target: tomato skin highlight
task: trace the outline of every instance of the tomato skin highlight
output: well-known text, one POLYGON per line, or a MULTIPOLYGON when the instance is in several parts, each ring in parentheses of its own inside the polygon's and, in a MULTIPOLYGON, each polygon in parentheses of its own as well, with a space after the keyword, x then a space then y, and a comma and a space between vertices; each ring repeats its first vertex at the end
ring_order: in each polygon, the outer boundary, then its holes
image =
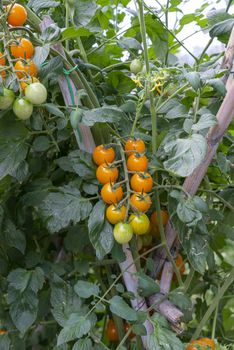
POLYGON ((30 102, 35 105, 39 105, 45 103, 47 98, 47 90, 44 85, 39 82, 35 82, 27 86, 25 90, 25 96, 29 102, 30 100, 30 102))
POLYGON ((150 174, 149 173, 145 173, 141 172, 139 173, 137 173, 132 176, 130 182, 132 190, 136 192, 143 192, 147 193, 151 191, 152 191, 153 185, 153 180, 150 174))
POLYGON ((109 182, 116 182, 117 178, 118 180, 118 175, 119 173, 117 168, 115 167, 111 167, 110 164, 101 164, 98 168, 97 167, 96 176, 99 182, 104 185, 105 184, 109 182))
POLYGON ((141 156, 137 156, 139 155, 131 154, 127 160, 127 167, 129 171, 138 172, 144 172, 147 170, 148 164, 148 159, 145 155, 141 156))
POLYGON ((100 145, 96 147, 93 152, 93 162, 94 160, 95 164, 100 165, 104 163, 111 163, 114 161, 115 157, 115 152, 113 148, 112 147, 108 147, 108 148, 103 145, 100 145))
POLYGON ((31 117, 33 110, 33 106, 30 102, 23 98, 19 98, 17 99, 16 99, 13 105, 13 111, 14 113, 19 119, 24 120, 28 119, 31 117))
POLYGON ((135 214, 131 214, 129 220, 130 225, 132 226, 133 232, 134 234, 139 235, 143 235, 149 233, 150 223, 149 219, 146 214, 141 214, 139 215, 135 214))
POLYGON ((134 74, 138 74, 142 69, 143 65, 141 61, 142 60, 136 59, 132 60, 132 61, 130 65, 130 71, 134 74))
POLYGON ((101 192, 101 196, 104 202, 108 204, 115 204, 119 202, 122 199, 123 195, 123 191, 121 186, 115 188, 114 185, 114 183, 106 183, 102 188, 101 192))
POLYGON ((132 238, 133 234, 133 230, 131 225, 128 223, 120 222, 115 225, 113 232, 115 240, 120 244, 125 244, 129 242, 132 238))
POLYGON ((144 153, 146 149, 144 141, 140 139, 135 140, 133 139, 128 139, 125 145, 125 151, 128 157, 129 156, 132 154, 139 153, 144 153))
POLYGON ((9 24, 16 27, 19 26, 23 26, 27 20, 27 12, 25 8, 21 5, 16 3, 12 6, 10 5, 6 6, 6 12, 10 11, 8 15, 7 20, 8 24, 9 24))
POLYGON ((15 99, 15 95, 13 91, 9 89, 3 88, 3 95, 0 95, 0 110, 5 110, 12 106, 15 99))
POLYGON ((18 58, 28 59, 32 57, 34 53, 34 49, 33 45, 30 40, 29 40, 25 38, 21 38, 17 40, 19 42, 11 44, 10 48, 11 54, 13 57, 18 58))
POLYGON ((152 202, 150 197, 148 194, 144 193, 134 193, 130 198, 130 203, 133 210, 136 211, 142 212, 144 213, 148 211, 151 206, 152 202))
POLYGON ((106 210, 106 218, 110 223, 114 225, 122 221, 124 221, 126 214, 126 210, 127 212, 126 206, 122 206, 119 208, 115 206, 113 204, 109 206, 108 207, 106 210))

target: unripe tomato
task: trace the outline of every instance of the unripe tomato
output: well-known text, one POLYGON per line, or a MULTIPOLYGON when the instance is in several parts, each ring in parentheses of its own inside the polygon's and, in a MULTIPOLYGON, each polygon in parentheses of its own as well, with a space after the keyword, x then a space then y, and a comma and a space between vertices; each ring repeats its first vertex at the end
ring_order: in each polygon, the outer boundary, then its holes
POLYGON ((33 110, 33 106, 30 102, 23 98, 19 98, 17 99, 16 99, 13 105, 13 109, 14 113, 19 119, 24 120, 29 119, 32 114, 33 110))
POLYGON ((151 199, 149 195, 145 193, 134 193, 130 198, 130 203, 133 210, 136 211, 143 212, 143 213, 148 211, 152 203, 151 199))
MULTIPOLYGON (((158 220, 157 213, 158 212, 154 211, 151 216, 150 220, 151 224, 151 233, 156 236, 159 237, 160 237, 159 225, 158 220)), ((162 220, 163 226, 166 226, 169 219, 169 216, 167 211, 165 210, 161 210, 160 212, 162 220)))
POLYGON ((119 337, 118 333, 117 328, 113 320, 109 319, 107 325, 106 333, 107 337, 110 342, 119 342, 119 337))
POLYGON ((118 206, 110 205, 106 210, 106 217, 109 222, 114 225, 122 221, 124 221, 126 214, 126 210, 127 212, 126 206, 122 206, 119 208, 118 206))
POLYGON ((137 59, 136 59, 132 60, 132 61, 130 65, 130 70, 133 74, 137 74, 141 71, 143 66, 141 60, 137 59))
POLYGON ((17 75, 20 79, 23 78, 33 77, 37 76, 38 70, 37 66, 36 65, 33 61, 27 60, 27 63, 23 62, 19 60, 18 60, 15 65, 14 67, 17 75))
POLYGON ((149 173, 139 172, 141 173, 137 173, 132 176, 130 182, 132 190, 138 192, 146 192, 146 193, 151 191, 153 187, 153 180, 150 174, 149 173))
POLYGON ((118 175, 119 173, 117 167, 114 167, 109 164, 101 164, 97 169, 96 174, 97 180, 103 185, 110 182, 114 182, 118 179, 118 175))
POLYGON ((129 220, 130 225, 132 226, 133 232, 134 234, 139 235, 143 235, 149 233, 150 223, 149 219, 146 214, 139 214, 141 215, 135 214, 131 214, 129 220))
POLYGON ((81 122, 83 113, 81 109, 77 109, 79 110, 73 110, 70 115, 70 119, 71 125, 73 129, 77 129, 80 122, 81 122))
POLYGON ((8 24, 10 24, 12 26, 23 26, 24 24, 27 20, 27 12, 25 8, 21 5, 16 3, 17 4, 11 5, 6 6, 6 12, 10 11, 7 18, 8 24))
POLYGON ((115 225, 113 232, 115 240, 120 244, 125 244, 129 242, 132 238, 133 234, 133 230, 131 225, 128 223, 120 222, 115 225))
POLYGON ((143 140, 139 139, 133 140, 135 139, 128 139, 125 145, 125 151, 128 156, 131 156, 129 155, 137 153, 141 153, 145 152, 146 146, 145 148, 145 144, 143 140))
POLYGON ((34 53, 34 47, 30 40, 29 40, 25 38, 21 38, 17 40, 19 41, 11 44, 10 48, 12 56, 16 58, 21 58, 28 59, 32 57, 34 53))
POLYGON ((3 88, 3 95, 0 95, 0 110, 5 110, 12 106, 13 103, 15 99, 15 95, 13 91, 9 89, 3 88))
POLYGON ((111 147, 105 147, 104 145, 100 145, 96 147, 93 152, 93 159, 95 163, 95 164, 100 165, 104 163, 112 163, 115 158, 115 152, 113 148, 111 147))
POLYGON ((27 86, 27 87, 25 90, 25 95, 28 101, 29 100, 32 104, 36 105, 39 105, 45 103, 47 98, 47 90, 44 85, 39 82, 35 82, 27 86))
POLYGON ((121 186, 116 187, 114 183, 106 183, 102 188, 101 192, 101 196, 104 202, 108 204, 115 204, 119 202, 122 199, 123 195, 123 191, 121 186))
POLYGON ((37 78, 33 77, 32 78, 24 79, 22 79, 21 83, 20 81, 20 86, 22 90, 25 90, 27 86, 33 83, 39 82, 39 80, 37 78))
POLYGON ((144 172, 147 170, 148 164, 148 159, 145 155, 141 156, 139 156, 136 154, 131 154, 127 160, 127 167, 129 171, 138 172, 144 172))

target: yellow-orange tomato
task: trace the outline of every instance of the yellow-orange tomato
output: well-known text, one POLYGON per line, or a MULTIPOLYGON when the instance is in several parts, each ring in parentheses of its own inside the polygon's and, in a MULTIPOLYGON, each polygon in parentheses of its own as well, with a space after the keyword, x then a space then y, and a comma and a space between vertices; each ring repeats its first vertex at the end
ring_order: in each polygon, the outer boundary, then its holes
MULTIPOLYGON (((158 220, 157 213, 158 212, 154 211, 151 216, 150 220, 151 224, 151 233, 158 237, 160 236, 159 231, 159 225, 158 220)), ((161 210, 160 212, 163 225, 164 226, 166 226, 167 222, 168 222, 169 218, 168 212, 165 210, 161 210)))
POLYGON ((33 56, 34 52, 34 47, 30 40, 29 40, 25 38, 21 38, 17 40, 17 42, 12 43, 10 47, 11 53, 13 57, 18 58, 30 59, 33 56))
MULTIPOLYGON (((178 254, 175 260, 176 265, 178 268, 180 272, 180 274, 184 274, 185 272, 185 267, 183 259, 181 255, 179 254, 178 254)), ((177 277, 175 273, 173 275, 173 281, 177 281, 177 277)))
POLYGON ((146 149, 144 141, 140 139, 135 140, 133 139, 128 139, 125 145, 125 150, 127 155, 130 156, 131 154, 135 154, 137 151, 137 153, 141 153, 145 152, 145 148, 146 149))
POLYGON ((96 174, 97 180, 103 185, 110 182, 116 182, 117 178, 118 180, 118 175, 119 173, 117 167, 113 167, 109 164, 101 164, 97 169, 96 174))
POLYGON ((108 204, 115 204, 119 202, 122 199, 123 195, 123 191, 121 186, 116 187, 114 183, 106 183, 102 188, 101 192, 101 196, 104 202, 108 204))
POLYGON ((8 333, 8 331, 6 330, 0 329, 0 335, 3 335, 8 333))
POLYGON ((20 82, 21 89, 24 90, 28 87, 27 86, 33 83, 39 82, 39 80, 37 78, 33 77, 32 78, 24 79, 20 82))
POLYGON ((36 65, 33 61, 27 60, 27 63, 21 62, 23 61, 18 60, 15 65, 14 67, 16 71, 17 76, 21 79, 22 78, 34 77, 37 76, 38 70, 38 69, 36 65))
POLYGON ((187 347, 186 350, 215 350, 215 343, 213 339, 207 338, 200 338, 202 339, 192 341, 187 347))
POLYGON ((130 182, 132 190, 138 192, 145 192, 147 193, 151 191, 153 187, 153 180, 150 174, 148 173, 141 172, 133 175, 130 182))
POLYGON ((151 200, 150 196, 146 193, 134 193, 130 198, 130 203, 133 210, 136 211, 143 212, 143 213, 148 211, 152 203, 151 200))
POLYGON ((104 163, 112 163, 115 158, 115 152, 113 148, 111 147, 105 147, 104 145, 100 145, 96 147, 93 152, 93 158, 94 162, 98 165, 100 165, 104 163))
MULTIPOLYGON (((6 65, 6 61, 5 58, 1 52, 0 53, 0 69, 1 67, 1 66, 5 66, 6 65)), ((5 71, 1 71, 1 73, 0 73, 3 78, 7 77, 6 76, 6 71, 4 70, 5 71)))
POLYGON ((118 333, 117 328, 113 320, 109 320, 107 326, 106 334, 109 341, 112 342, 117 342, 119 341, 119 337, 118 333))
POLYGON ((25 8, 21 5, 16 3, 17 4, 11 5, 6 6, 6 12, 10 11, 8 15, 7 22, 12 26, 23 26, 24 24, 27 20, 27 12, 25 8))
POLYGON ((127 212, 126 206, 121 206, 119 209, 119 207, 114 205, 110 205, 106 210, 106 217, 109 222, 114 225, 122 221, 124 221, 126 214, 126 210, 127 212))
POLYGON ((148 164, 148 159, 145 155, 141 156, 140 156, 136 154, 131 154, 127 160, 127 167, 129 171, 138 172, 144 172, 147 170, 148 164))

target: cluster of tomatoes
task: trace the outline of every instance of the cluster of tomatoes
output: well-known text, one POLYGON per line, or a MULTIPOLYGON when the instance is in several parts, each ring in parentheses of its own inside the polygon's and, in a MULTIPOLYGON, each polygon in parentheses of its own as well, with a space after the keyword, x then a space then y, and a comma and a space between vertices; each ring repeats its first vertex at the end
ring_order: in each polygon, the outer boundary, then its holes
POLYGON ((186 350, 215 350, 216 347, 215 344, 214 340, 209 338, 202 338, 198 340, 194 340, 187 346, 186 350))
MULTIPOLYGON (((7 48, 5 45, 5 52, 0 54, 0 70, 2 78, 6 84, 10 85, 14 79, 17 79, 20 92, 20 96, 16 98, 14 91, 8 88, 3 87, 2 95, 0 97, 0 110, 6 110, 10 108, 13 108, 14 113, 19 119, 26 120, 33 114, 33 105, 41 105, 47 100, 47 90, 44 85, 40 83, 36 77, 38 73, 38 68, 33 61, 34 47, 32 43, 28 38, 20 37, 16 37, 8 39, 7 48), (7 73, 11 71, 13 74, 13 80, 10 76, 7 80, 7 73)), ((24 25, 27 20, 27 10, 21 5, 16 3, 12 5, 5 6, 6 18, 9 27, 20 27, 24 25)))

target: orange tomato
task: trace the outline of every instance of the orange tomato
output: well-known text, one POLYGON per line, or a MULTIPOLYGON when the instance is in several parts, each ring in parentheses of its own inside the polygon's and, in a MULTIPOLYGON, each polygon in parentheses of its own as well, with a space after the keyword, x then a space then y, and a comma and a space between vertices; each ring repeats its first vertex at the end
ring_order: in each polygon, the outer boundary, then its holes
POLYGON ((25 38, 21 38, 16 42, 11 44, 10 48, 12 56, 16 58, 21 58, 28 59, 32 57, 34 53, 34 47, 30 40, 29 40, 25 38))
POLYGON ((148 164, 148 159, 145 155, 141 156, 140 156, 136 154, 131 154, 127 160, 127 167, 129 171, 138 172, 144 172, 147 170, 148 164))
MULTIPOLYGON (((5 57, 2 56, 4 56, 0 51, 0 69, 1 67, 1 66, 5 66, 6 65, 6 61, 5 57)), ((7 77, 6 76, 6 71, 4 70, 5 71, 1 71, 1 73, 0 73, 3 78, 7 77)))
POLYGON ((152 203, 151 200, 150 196, 146 193, 134 193, 130 198, 130 202, 132 209, 136 211, 143 212, 143 213, 148 211, 152 203))
POLYGON ((126 206, 121 206, 119 209, 119 207, 114 205, 110 205, 106 210, 106 217, 109 222, 114 225, 122 221, 124 221, 126 214, 126 210, 127 212, 126 206))
POLYGON ((0 329, 0 335, 3 335, 8 333, 8 331, 6 330, 0 329))
POLYGON ((153 187, 153 180, 150 174, 149 173, 139 172, 141 173, 137 173, 132 176, 130 182, 132 190, 138 192, 146 192, 146 193, 151 191, 153 187))
POLYGON ((115 182, 118 178, 119 171, 118 171, 117 167, 113 167, 109 164, 101 164, 97 169, 96 174, 97 180, 103 185, 110 182, 115 182))
POLYGON ((98 165, 100 165, 104 163, 112 163, 115 158, 115 152, 113 148, 111 147, 105 147, 104 145, 100 145, 96 147, 93 152, 93 158, 94 162, 98 165))
POLYGON ((137 151, 137 153, 141 153, 145 152, 145 148, 146 149, 144 141, 140 139, 135 140, 133 139, 128 139, 125 145, 125 150, 128 156, 132 155, 130 154, 135 154, 137 151))
POLYGON ((37 76, 38 70, 37 66, 36 65, 33 61, 29 60, 28 59, 26 64, 23 62, 19 60, 18 60, 15 65, 14 67, 16 71, 17 76, 21 79, 22 78, 34 77, 37 76))
POLYGON ((118 333, 117 328, 113 320, 109 319, 111 320, 108 320, 107 328, 106 333, 107 337, 110 342, 117 342, 119 341, 119 337, 118 333))
MULTIPOLYGON (((185 270, 185 267, 182 256, 179 254, 178 254, 175 260, 176 265, 178 268, 180 272, 180 274, 184 274, 185 270)), ((175 273, 173 275, 173 281, 177 281, 177 277, 175 273)))
POLYGON ((123 195, 123 191, 121 186, 115 187, 115 184, 113 183, 106 183, 102 188, 101 192, 101 196, 104 202, 108 204, 115 204, 119 202, 122 199, 123 195))
MULTIPOLYGON (((151 233, 158 237, 160 237, 159 229, 159 225, 158 220, 157 213, 158 212, 154 211, 151 216, 150 220, 151 224, 151 233)), ((168 212, 165 210, 161 210, 160 212, 163 225, 164 226, 166 226, 167 222, 168 222, 169 218, 168 212)))
POLYGON ((200 338, 202 339, 192 341, 187 347, 186 350, 215 350, 215 343, 213 339, 207 338, 200 338))
POLYGON ((24 24, 27 20, 27 12, 25 8, 21 5, 16 3, 17 4, 11 5, 6 6, 6 12, 10 11, 8 15, 7 21, 9 25, 14 26, 23 26, 24 24))
POLYGON ((24 79, 23 78, 22 82, 20 82, 21 89, 24 90, 25 90, 28 85, 33 84, 31 83, 39 82, 39 80, 37 78, 33 77, 32 78, 24 79))

